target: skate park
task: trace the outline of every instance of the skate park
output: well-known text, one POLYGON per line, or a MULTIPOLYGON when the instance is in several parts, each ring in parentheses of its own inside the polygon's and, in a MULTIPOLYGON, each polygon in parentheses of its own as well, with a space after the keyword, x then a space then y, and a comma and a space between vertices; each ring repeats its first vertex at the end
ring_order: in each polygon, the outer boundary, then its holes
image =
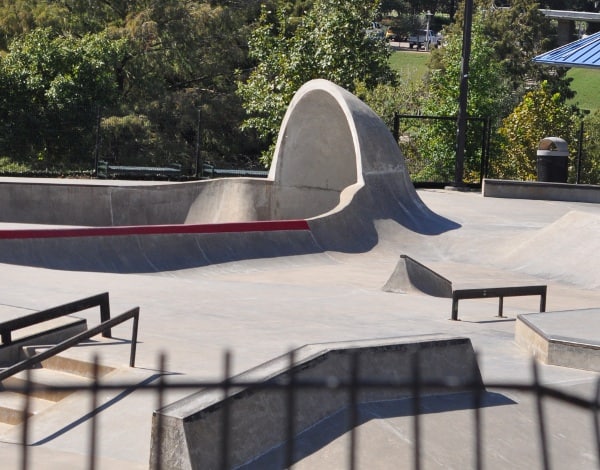
MULTIPOLYGON (((98 338, 60 354, 64 358, 88 364, 96 354, 109 371, 102 380, 150 383, 159 376, 158 355, 165 352, 167 380, 180 381, 222 377, 224 350, 232 351, 232 376, 261 366, 295 348, 326 350, 333 344, 365 342, 370 345, 414 344, 425 340, 468 338, 475 352, 483 384, 532 381, 532 359, 536 356, 542 382, 568 394, 594 399, 596 391, 600 295, 599 244, 600 211, 596 203, 537 198, 485 197, 483 193, 446 190, 414 190, 398 148, 384 124, 356 97, 328 82, 319 80, 307 83, 294 98, 283 121, 269 179, 244 178, 182 183, 3 179, 0 184, 3 203, 0 239, 3 318, 13 318, 101 292, 109 292, 114 313, 140 306, 136 367, 129 367, 129 328, 116 327, 111 340, 98 338), (537 296, 506 296, 500 318, 497 297, 460 300, 459 322, 451 320, 451 298, 432 294, 416 282, 398 282, 404 254, 451 283, 455 290, 547 285, 544 313, 537 296)), ((488 388, 483 449, 487 468, 542 468, 534 397, 518 391, 488 388)), ((98 468, 149 468, 153 413, 158 408, 155 397, 141 390, 104 394, 99 405, 98 468)), ((88 453, 89 397, 78 391, 30 418, 29 454, 32 468, 85 468, 88 453)), ((368 402, 358 430, 358 468, 394 468, 411 463, 411 423, 404 396, 368 402)), ((461 397, 450 394, 431 398, 424 419, 422 461, 425 468, 469 468, 473 462, 470 404, 460 403, 461 397)), ((598 468, 594 413, 548 401, 548 442, 554 467, 598 468)), ((303 437, 305 450, 293 468, 344 468, 347 434, 325 427, 303 437)), ((21 424, 2 426, 0 453, 11 468, 19 468, 21 424)), ((171 390, 166 400, 169 407, 189 398, 190 390, 171 390)), ((256 468, 278 468, 264 452, 254 456, 256 468)))

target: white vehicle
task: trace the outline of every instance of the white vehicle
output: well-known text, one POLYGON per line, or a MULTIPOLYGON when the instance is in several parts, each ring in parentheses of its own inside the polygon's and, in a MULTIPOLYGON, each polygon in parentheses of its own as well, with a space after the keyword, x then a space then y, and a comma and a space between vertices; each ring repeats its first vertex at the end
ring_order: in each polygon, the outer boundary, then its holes
POLYGON ((411 49, 416 46, 419 50, 422 46, 426 49, 430 49, 435 47, 439 47, 439 39, 435 32, 431 30, 417 30, 409 36, 408 40, 409 46, 411 49))

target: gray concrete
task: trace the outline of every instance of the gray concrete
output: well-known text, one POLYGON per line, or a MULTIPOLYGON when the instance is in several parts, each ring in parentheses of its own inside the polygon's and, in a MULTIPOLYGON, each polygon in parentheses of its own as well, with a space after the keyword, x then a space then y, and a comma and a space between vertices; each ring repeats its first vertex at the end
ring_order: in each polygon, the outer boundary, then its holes
POLYGON ((600 203, 600 186, 596 185, 575 184, 548 182, 502 180, 484 179, 482 190, 485 197, 528 199, 551 200, 596 203, 600 203))
MULTIPOLYGON (((229 434, 231 449, 229 464, 234 468, 257 459, 272 449, 285 444, 288 414, 289 391, 285 389, 261 389, 234 386, 225 399, 221 390, 207 390, 196 393, 157 411, 153 414, 151 464, 171 469, 200 469, 219 468, 221 461, 221 443, 226 406, 228 418, 233 425, 229 434)), ((309 345, 293 351, 294 366, 292 370, 294 380, 334 380, 349 383, 353 380, 389 383, 407 383, 414 374, 415 356, 418 356, 419 377, 424 381, 452 381, 457 384, 482 384, 471 342, 465 338, 452 338, 439 335, 429 335, 370 341, 359 341, 309 345), (356 360, 356 377, 353 378, 353 360, 356 360)), ((349 403, 349 390, 332 388, 302 389, 295 392, 293 405, 294 435, 304 432, 347 407, 349 403)), ((232 379, 236 381, 273 382, 285 383, 290 380, 290 356, 286 355, 274 359, 232 379)), ((356 404, 397 400, 412 396, 411 388, 394 388, 384 387, 364 389, 356 396, 356 404)), ((423 396, 440 394, 440 389, 422 387, 423 396)))
POLYGON ((576 368, 600 372, 600 339, 597 334, 600 329, 600 309, 580 309, 582 310, 552 312, 545 314, 526 314, 518 316, 515 329, 515 341, 522 347, 544 363, 559 366, 576 368))
MULTIPOLYGON (((395 269, 400 253, 409 255, 462 288, 474 285, 548 284, 548 311, 595 309, 600 306, 600 256, 598 228, 600 205, 576 202, 482 197, 479 193, 413 189, 396 146, 369 109, 347 93, 329 84, 316 87, 305 87, 296 102, 308 114, 323 100, 331 104, 312 124, 300 115, 287 114, 269 184, 241 181, 225 188, 226 183, 203 185, 172 185, 172 190, 187 194, 173 212, 204 221, 201 211, 209 211, 213 221, 245 220, 236 207, 239 199, 279 184, 275 203, 246 208, 248 220, 268 206, 271 216, 307 216, 310 230, 276 235, 272 249, 267 234, 244 235, 229 249, 232 237, 193 238, 165 235, 160 239, 137 236, 99 240, 99 249, 81 240, 45 245, 0 243, 0 312, 9 318, 106 291, 111 294, 111 311, 117 314, 138 304, 141 308, 140 331, 136 369, 128 368, 130 327, 115 327, 113 340, 100 339, 69 351, 64 357, 85 362, 98 355, 103 366, 115 369, 101 379, 108 382, 153 383, 159 375, 158 353, 167 352, 166 380, 221 379, 225 349, 233 353, 232 374, 238 374, 302 345, 327 342, 377 340, 391 337, 440 334, 469 338, 477 354, 484 383, 531 382, 531 352, 515 343, 516 316, 537 311, 538 298, 505 299, 503 319, 496 319, 497 299, 461 302, 460 322, 449 322, 450 300, 416 293, 391 293, 381 290, 395 269), (340 171, 340 180, 329 182, 336 169, 326 165, 319 187, 307 188, 297 172, 313 166, 293 163, 287 173, 285 155, 300 155, 300 141, 312 138, 286 122, 326 130, 331 123, 337 136, 353 140, 341 146, 344 166, 352 163, 356 171, 340 171), (193 194, 228 193, 236 194, 228 208, 226 198, 210 196, 210 207, 202 206, 193 194), (312 200, 302 215, 302 198, 311 196, 323 201, 323 214, 312 200), (302 249, 294 251, 277 249, 285 243, 302 249), (333 192, 340 198, 333 207, 333 192)), ((98 469, 147 469, 150 453, 152 412, 159 406, 155 397, 142 391, 103 393, 98 404, 98 469)), ((515 390, 491 389, 493 406, 483 409, 485 468, 541 468, 535 398, 515 390)), ((86 468, 89 451, 90 399, 77 392, 30 418, 30 465, 34 469, 86 468)), ((465 468, 473 465, 473 418, 465 399, 448 397, 427 403, 429 412, 423 418, 424 468, 465 468)), ((388 405, 362 407, 357 460, 360 468, 394 468, 411 463, 412 419, 401 399, 388 405)), ((554 468, 597 469, 596 445, 590 412, 546 400, 548 439, 554 468)), ((339 433, 335 417, 301 437, 304 447, 295 468, 339 468, 346 464, 348 435, 339 433)), ((576 396, 593 397, 598 374, 589 370, 540 364, 541 383, 576 396)), ((19 468, 21 425, 0 429, 0 457, 5 468, 19 468)), ((20 221, 35 224, 38 208, 67 210, 60 202, 61 189, 46 188, 47 197, 57 194, 56 206, 32 193, 20 221)), ((165 399, 168 404, 188 395, 190 390, 171 390, 165 399)), ((122 183, 131 192, 149 190, 150 184, 122 183)), ((130 208, 109 205, 114 221, 130 208)), ((1 198, 2 212, 11 213, 8 205, 21 199, 1 198)), ((11 179, 5 183, 23 183, 34 193, 39 186, 11 179)), ((79 187, 80 181, 60 181, 58 185, 79 187)), ((59 223, 79 226, 73 218, 59 223)), ((161 212, 148 206, 149 215, 161 212)), ((4 226, 15 229, 15 220, 4 226)), ((98 321, 90 315, 90 326, 98 321)))

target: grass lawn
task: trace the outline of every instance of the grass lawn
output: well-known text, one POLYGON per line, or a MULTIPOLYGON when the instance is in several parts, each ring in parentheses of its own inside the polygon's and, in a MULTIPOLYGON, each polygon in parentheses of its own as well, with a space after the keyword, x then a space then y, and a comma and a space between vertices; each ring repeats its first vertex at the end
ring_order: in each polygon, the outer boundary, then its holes
POLYGON ((429 54, 424 52, 408 51, 394 51, 390 58, 390 65, 392 69, 398 71, 404 79, 410 80, 415 79, 421 79, 427 71, 427 65, 429 58, 429 54))
POLYGON ((590 110, 590 113, 600 109, 600 70, 585 68, 571 68, 568 73, 568 76, 573 78, 571 85, 572 89, 577 92, 576 96, 571 102, 576 103, 582 109, 590 110))
MULTIPOLYGON (((576 97, 571 102, 579 105, 580 108, 593 112, 600 109, 600 69, 578 68, 573 68, 568 72, 568 76, 573 78, 571 85, 572 89, 577 92, 576 97)), ((415 79, 419 79, 425 75, 429 58, 429 54, 424 52, 406 51, 394 51, 390 58, 390 66, 401 74, 402 77, 408 80, 415 79)))

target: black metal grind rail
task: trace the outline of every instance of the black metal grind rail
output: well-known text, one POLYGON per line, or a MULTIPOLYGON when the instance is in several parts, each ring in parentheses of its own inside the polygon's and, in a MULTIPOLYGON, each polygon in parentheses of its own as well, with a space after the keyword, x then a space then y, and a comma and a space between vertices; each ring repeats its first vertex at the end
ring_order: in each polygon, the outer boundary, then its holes
POLYGON ((129 363, 130 367, 135 367, 135 361, 139 316, 139 306, 101 323, 95 327, 91 328, 61 342, 35 355, 13 365, 0 372, 0 382, 26 369, 30 369, 41 362, 62 352, 92 337, 110 330, 112 327, 131 319, 133 320, 130 355, 130 359, 129 363))
POLYGON ((463 299, 494 298, 499 298, 499 302, 498 317, 503 317, 503 303, 504 297, 527 296, 531 296, 540 295, 540 312, 544 312, 546 307, 547 285, 536 285, 534 286, 523 286, 501 287, 487 288, 461 289, 453 290, 452 295, 452 305, 451 320, 458 320, 458 308, 459 300, 463 299))
MULTIPOLYGON (((109 294, 106 292, 65 304, 6 321, 0 323, 0 337, 2 341, 2 346, 13 344, 12 335, 13 332, 31 326, 98 306, 100 307, 100 321, 104 322, 110 319, 110 315, 109 294)), ((109 328, 102 331, 102 337, 111 338, 111 330, 109 328)))

